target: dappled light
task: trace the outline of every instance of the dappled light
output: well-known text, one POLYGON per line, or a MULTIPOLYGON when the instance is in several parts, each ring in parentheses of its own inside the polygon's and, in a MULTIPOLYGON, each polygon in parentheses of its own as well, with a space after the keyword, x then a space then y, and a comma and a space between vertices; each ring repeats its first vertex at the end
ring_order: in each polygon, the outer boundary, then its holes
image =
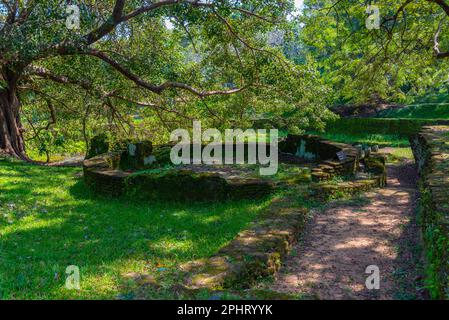
POLYGON ((115 298, 124 273, 131 272, 148 272, 157 276, 165 275, 169 278, 176 278, 178 263, 210 255, 231 239, 265 207, 265 202, 255 203, 251 201, 235 203, 186 205, 182 203, 150 203, 95 197, 87 191, 77 174, 79 168, 47 168, 1 160, 0 170, 0 214, 1 253, 0 268, 2 272, 2 298, 115 298), (65 268, 72 264, 80 266, 83 277, 83 288, 79 293, 64 289, 65 268))

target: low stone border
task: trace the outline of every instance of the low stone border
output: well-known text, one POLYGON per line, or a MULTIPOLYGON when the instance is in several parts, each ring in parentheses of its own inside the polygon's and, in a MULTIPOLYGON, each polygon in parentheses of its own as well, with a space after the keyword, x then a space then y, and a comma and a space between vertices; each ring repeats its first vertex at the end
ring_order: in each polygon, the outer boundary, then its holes
POLYGON ((352 195, 368 191, 374 188, 383 187, 387 184, 387 174, 385 161, 387 161, 383 155, 373 155, 365 158, 361 162, 365 167, 366 173, 363 175, 367 177, 360 177, 353 180, 340 182, 334 184, 324 181, 317 182, 311 185, 312 195, 321 200, 325 200, 336 197, 342 193, 352 195))
MULTIPOLYGON (((230 179, 210 172, 197 172, 187 169, 178 170, 174 169, 167 172, 149 172, 144 170, 164 165, 169 161, 170 145, 153 146, 150 141, 132 142, 124 141, 113 146, 111 151, 95 156, 94 154, 111 148, 105 137, 100 136, 92 140, 91 147, 89 154, 93 158, 86 159, 83 164, 84 174, 86 183, 97 193, 116 197, 125 194, 132 194, 147 199, 214 201, 220 201, 230 199, 261 198, 273 192, 275 185, 267 179, 247 178, 230 179)), ((279 151, 281 163, 286 154, 289 160, 313 160, 322 162, 312 170, 312 181, 324 181, 338 175, 347 175, 354 174, 358 168, 359 162, 359 152, 357 148, 349 145, 329 141, 313 135, 289 135, 285 140, 280 142, 279 151)))
POLYGON ((314 191, 314 197, 322 200, 326 200, 333 197, 337 197, 341 193, 352 195, 372 190, 370 189, 386 186, 382 181, 384 179, 380 177, 376 177, 371 179, 358 180, 354 181, 342 182, 334 185, 318 183, 312 186, 312 190, 314 191))
POLYGON ((186 169, 173 169, 163 172, 139 172, 133 173, 115 169, 120 161, 121 153, 108 153, 83 161, 83 167, 85 182, 95 193, 108 196, 116 197, 124 195, 129 195, 139 199, 154 200, 207 201, 222 201, 232 199, 256 199, 266 197, 274 191, 275 187, 274 183, 268 180, 249 178, 226 178, 212 172, 197 172, 186 169))
POLYGON ((449 299, 449 126, 429 126, 424 128, 419 133, 411 137, 410 140, 420 176, 420 215, 424 239, 428 260, 427 275, 428 286, 433 298, 444 299, 449 299))
POLYGON ((109 196, 116 197, 123 195, 125 192, 125 179, 131 174, 120 170, 114 169, 114 158, 119 158, 119 154, 110 153, 91 158, 83 161, 83 170, 85 183, 96 193, 109 196))
POLYGON ((226 246, 219 250, 217 254, 210 258, 193 261, 182 265, 180 269, 187 273, 184 284, 186 289, 193 290, 200 289, 219 290, 229 288, 241 288, 248 287, 252 282, 261 277, 275 274, 281 266, 281 260, 289 251, 302 231, 306 221, 308 210, 304 208, 288 207, 289 201, 284 198, 273 202, 265 214, 261 216, 257 222, 253 222, 249 229, 239 233, 237 237, 226 246))

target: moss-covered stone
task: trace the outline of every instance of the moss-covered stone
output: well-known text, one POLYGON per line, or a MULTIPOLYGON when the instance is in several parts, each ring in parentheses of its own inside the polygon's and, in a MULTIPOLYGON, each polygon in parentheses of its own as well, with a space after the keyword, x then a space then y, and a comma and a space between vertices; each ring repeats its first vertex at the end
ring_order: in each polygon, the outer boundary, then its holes
POLYGON ((363 164, 364 164, 367 171, 371 173, 380 174, 386 174, 386 172, 385 157, 381 156, 376 157, 372 156, 368 156, 370 157, 365 157, 363 160, 363 164))
POLYGON ((155 158, 155 163, 159 166, 163 166, 172 164, 170 157, 171 149, 172 149, 172 145, 168 144, 164 144, 166 145, 155 145, 153 148, 153 155, 155 158))
POLYGON ((420 181, 419 185, 420 193, 420 217, 425 245, 428 260, 427 269, 427 283, 433 298, 444 299, 449 299, 449 206, 448 202, 449 192, 449 181, 448 177, 449 169, 449 126, 433 126, 431 127, 425 127, 417 134, 410 138, 412 148, 418 168, 420 176, 420 181))
POLYGON ((86 155, 85 159, 90 159, 101 154, 107 153, 109 150, 109 142, 106 134, 100 134, 93 137, 90 142, 89 149, 86 155))
POLYGON ((189 289, 200 289, 219 290, 225 288, 248 288, 257 278, 275 274, 280 268, 282 259, 289 251, 303 229, 307 216, 307 209, 288 207, 280 208, 275 201, 271 208, 267 209, 267 213, 258 221, 253 223, 249 229, 239 233, 237 237, 226 246, 221 249, 215 257, 190 262, 181 266, 181 270, 186 271, 185 284, 189 289))
POLYGON ((312 184, 310 188, 314 197, 324 201, 341 197, 341 196, 352 195, 368 191, 374 188, 381 187, 385 186, 386 175, 382 174, 377 174, 368 179, 357 180, 340 182, 335 184, 331 184, 325 181, 312 184))
POLYGON ((257 199, 265 197, 271 194, 274 190, 274 186, 271 182, 267 180, 255 179, 232 179, 226 181, 226 188, 227 198, 232 200, 245 199, 257 199))
POLYGON ((205 173, 196 173, 186 170, 172 170, 159 173, 151 173, 133 174, 126 179, 126 184, 127 194, 134 197, 151 200, 157 199, 164 200, 197 201, 218 201, 227 199, 226 186, 226 180, 217 175, 205 173))
POLYGON ((126 183, 126 187, 128 195, 146 199, 155 199, 185 201, 224 201, 230 199, 236 200, 241 199, 253 199, 266 197, 273 192, 274 186, 270 181, 253 179, 248 179, 228 180, 214 173, 199 173, 188 170, 182 170, 172 169, 157 173, 146 173, 146 172, 134 174, 128 177, 126 183))
MULTIPOLYGON (((286 139, 280 142, 279 147, 281 153, 281 159, 286 157, 282 154, 291 154, 293 157, 302 158, 307 161, 311 160, 321 162, 318 166, 312 170, 311 176, 313 181, 321 181, 328 180, 335 176, 342 175, 350 175, 355 173, 358 167, 359 161, 359 151, 354 147, 350 145, 329 141, 314 135, 289 135, 286 139), (337 153, 342 157, 338 157, 337 153)), ((290 156, 289 161, 293 161, 290 156)))
POLYGON ((83 162, 84 179, 87 186, 88 186, 96 193, 106 196, 115 197, 123 195, 125 190, 125 179, 129 174, 119 170, 115 170, 113 167, 115 159, 117 158, 117 154, 113 153, 109 154, 105 154, 94 157, 83 162))
POLYGON ((119 167, 123 170, 140 170, 151 167, 155 161, 155 158, 152 154, 153 147, 151 141, 140 141, 138 142, 128 142, 126 150, 122 151, 119 167))

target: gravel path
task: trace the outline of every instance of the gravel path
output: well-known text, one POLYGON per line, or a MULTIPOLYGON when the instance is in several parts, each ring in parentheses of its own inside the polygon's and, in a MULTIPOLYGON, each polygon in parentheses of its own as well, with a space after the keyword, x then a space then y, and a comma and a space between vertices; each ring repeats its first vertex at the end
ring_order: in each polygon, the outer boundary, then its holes
POLYGON ((400 165, 388 167, 388 186, 365 194, 363 197, 350 201, 334 203, 321 212, 317 212, 306 230, 304 238, 292 251, 270 289, 280 292, 303 295, 308 298, 321 299, 418 299, 423 298, 424 293, 420 288, 419 268, 420 264, 420 247, 419 230, 415 223, 416 181, 415 166, 411 163, 404 163, 400 165), (378 266, 380 273, 380 290, 368 290, 365 285, 366 278, 370 275, 364 272, 369 264, 378 266))

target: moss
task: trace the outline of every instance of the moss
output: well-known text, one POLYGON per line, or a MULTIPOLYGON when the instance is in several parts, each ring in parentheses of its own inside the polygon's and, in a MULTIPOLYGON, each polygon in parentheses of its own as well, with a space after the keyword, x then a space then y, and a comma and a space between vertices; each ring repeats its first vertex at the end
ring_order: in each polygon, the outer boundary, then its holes
POLYGON ((333 178, 334 176, 354 174, 357 170, 359 158, 357 149, 350 145, 329 141, 315 135, 288 135, 287 138, 280 142, 279 146, 279 150, 283 153, 294 155, 299 159, 306 159, 305 154, 313 155, 313 158, 322 161, 317 167, 312 170, 311 177, 312 181, 324 181, 333 178), (340 152, 344 153, 345 157, 340 160, 336 154, 340 152))
POLYGON ((170 156, 172 145, 157 145, 153 147, 153 154, 155 158, 157 166, 161 166, 170 165, 172 164, 170 157, 170 156))
POLYGON ((446 134, 449 132, 449 127, 437 126, 435 127, 426 127, 421 132, 410 139, 413 151, 418 167, 421 176, 419 186, 421 196, 420 201, 419 219, 422 229, 427 259, 426 274, 427 272, 426 284, 433 298, 442 299, 449 299, 449 209, 447 204, 449 184, 449 179, 447 179, 447 173, 449 170, 449 153, 445 146, 444 142, 449 140, 446 134))
POLYGON ((245 198, 256 199, 265 197, 271 194, 274 190, 274 185, 268 181, 264 180, 250 179, 252 180, 228 181, 226 184, 226 190, 227 198, 234 200, 243 199, 245 198))
POLYGON ((133 174, 128 177, 126 181, 126 187, 128 195, 146 199, 155 199, 189 201, 219 201, 245 199, 253 199, 266 197, 274 191, 274 185, 268 181, 253 179, 243 179, 228 181, 216 174, 212 173, 196 173, 192 171, 175 169, 171 169, 146 172, 133 174))
POLYGON ((90 159, 98 155, 106 153, 109 151, 109 143, 108 138, 106 134, 101 134, 96 136, 95 136, 91 139, 89 149, 86 156, 86 159, 90 159))
POLYGON ((366 168, 368 172, 378 174, 385 174, 386 172, 385 158, 381 157, 365 157, 362 161, 366 168))
POLYGON ((211 201, 224 200, 227 198, 226 187, 226 181, 222 178, 216 175, 205 173, 198 174, 190 171, 178 170, 165 171, 167 172, 135 174, 126 179, 126 187, 128 196, 146 199, 178 200, 185 201, 211 201))
MULTIPOLYGON (((181 266, 181 270, 186 271, 185 283, 189 288, 214 290, 226 288, 248 288, 257 278, 273 275, 278 271, 281 265, 281 260, 288 252, 302 231, 307 217, 307 210, 303 208, 285 208, 279 210, 277 202, 273 202, 271 206, 258 222, 253 223, 252 227, 242 232, 230 243, 221 249, 215 257, 190 262, 181 266)), ((289 199, 284 200, 289 203, 289 199)))
POLYGON ((151 167, 155 160, 153 155, 152 157, 152 151, 153 149, 151 141, 141 141, 139 142, 129 142, 125 151, 122 152, 119 165, 120 169, 124 170, 137 169, 137 170, 151 167))
POLYGON ((385 184, 385 175, 378 175, 368 179, 363 180, 345 181, 341 181, 334 184, 327 181, 323 182, 316 183, 311 185, 312 195, 319 200, 326 201, 341 198, 348 196, 357 194, 363 192, 365 192, 377 187, 383 187, 385 184))

